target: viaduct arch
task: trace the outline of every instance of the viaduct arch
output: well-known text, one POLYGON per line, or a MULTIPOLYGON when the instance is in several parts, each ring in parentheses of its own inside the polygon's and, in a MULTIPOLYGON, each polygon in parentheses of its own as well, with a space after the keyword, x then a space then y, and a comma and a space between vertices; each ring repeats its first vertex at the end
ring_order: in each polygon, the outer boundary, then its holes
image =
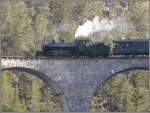
POLYGON ((98 87, 102 85, 109 80, 113 78, 112 77, 117 75, 118 74, 130 71, 138 70, 142 70, 149 71, 149 68, 147 67, 134 67, 132 68, 128 68, 123 70, 117 71, 119 72, 114 73, 102 82, 97 86, 97 90, 98 88, 98 87))
POLYGON ((42 80, 43 80, 43 82, 47 83, 54 91, 58 97, 61 103, 63 110, 64 111, 68 111, 68 108, 66 100, 63 92, 61 88, 53 81, 47 76, 43 73, 36 70, 30 69, 31 68, 16 67, 8 67, 10 68, 5 68, 1 69, 1 73, 2 72, 6 70, 12 70, 26 72, 32 74, 34 75, 32 76, 35 76, 42 80))
POLYGON ((48 58, 44 59, 28 58, 1 58, 1 66, 2 70, 9 69, 17 69, 31 73, 37 74, 42 79, 49 83, 54 89, 58 94, 63 92, 63 96, 60 99, 66 111, 76 112, 80 112, 84 111, 85 112, 90 110, 91 99, 97 88, 107 80, 118 73, 119 73, 130 70, 137 69, 144 69, 148 70, 149 66, 149 61, 148 57, 132 57, 130 58, 112 58, 90 59, 54 59, 48 58))

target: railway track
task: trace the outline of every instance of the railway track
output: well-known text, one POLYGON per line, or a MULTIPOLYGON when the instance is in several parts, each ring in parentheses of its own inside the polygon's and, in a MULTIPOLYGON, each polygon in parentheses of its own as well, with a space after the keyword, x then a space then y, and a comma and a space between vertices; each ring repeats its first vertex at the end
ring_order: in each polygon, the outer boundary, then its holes
POLYGON ((124 56, 114 55, 116 56, 110 55, 112 56, 104 57, 89 57, 85 56, 73 57, 74 56, 70 57, 55 57, 57 56, 44 57, 30 56, 0 56, 0 59, 12 59, 10 58, 15 59, 120 59, 135 58, 149 58, 149 56, 148 55, 144 56, 140 55, 142 56, 124 56))

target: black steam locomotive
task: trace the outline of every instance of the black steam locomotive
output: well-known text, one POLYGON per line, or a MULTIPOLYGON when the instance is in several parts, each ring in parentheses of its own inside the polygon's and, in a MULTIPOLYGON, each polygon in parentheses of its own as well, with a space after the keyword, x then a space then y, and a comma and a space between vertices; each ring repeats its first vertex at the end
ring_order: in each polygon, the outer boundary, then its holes
POLYGON ((114 45, 115 46, 111 49, 110 45, 103 42, 96 42, 92 43, 88 40, 76 40, 73 42, 66 42, 60 41, 62 42, 49 41, 43 44, 42 49, 42 51, 38 51, 36 52, 36 56, 47 56, 45 57, 54 56, 69 57, 76 56, 76 57, 80 56, 97 57, 108 57, 110 54, 115 55, 133 55, 131 56, 140 55, 148 55, 149 53, 149 40, 147 39, 128 39, 122 40, 124 39, 113 40, 114 45))

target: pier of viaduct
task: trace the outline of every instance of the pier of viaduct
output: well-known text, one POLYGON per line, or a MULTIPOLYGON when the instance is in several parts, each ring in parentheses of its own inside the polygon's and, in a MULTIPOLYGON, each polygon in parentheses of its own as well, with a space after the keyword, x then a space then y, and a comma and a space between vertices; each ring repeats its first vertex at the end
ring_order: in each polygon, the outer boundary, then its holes
POLYGON ((148 57, 144 57, 124 58, 115 58, 85 59, 76 58, 76 59, 67 59, 41 58, 13 58, 7 57, 3 58, 2 56, 1 61, 1 69, 2 71, 7 70, 15 70, 27 72, 33 74, 38 77, 51 86, 58 95, 61 102, 65 111, 76 111, 80 112, 85 111, 89 111, 91 102, 91 99, 99 86, 114 75, 118 73, 124 72, 130 70, 139 69, 148 70, 149 68, 149 61, 148 57))

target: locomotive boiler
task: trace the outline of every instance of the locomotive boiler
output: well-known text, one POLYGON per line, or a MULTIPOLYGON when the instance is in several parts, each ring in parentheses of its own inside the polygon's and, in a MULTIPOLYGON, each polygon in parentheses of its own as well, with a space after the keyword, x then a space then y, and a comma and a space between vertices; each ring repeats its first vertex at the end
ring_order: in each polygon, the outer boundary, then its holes
POLYGON ((110 47, 108 46, 103 42, 90 43, 90 41, 88 40, 76 40, 72 42, 62 42, 64 41, 58 42, 50 41, 44 44, 43 43, 42 50, 43 51, 40 51, 36 52, 36 56, 64 56, 68 57, 73 56, 86 56, 93 57, 100 56, 105 57, 109 55, 110 47))

